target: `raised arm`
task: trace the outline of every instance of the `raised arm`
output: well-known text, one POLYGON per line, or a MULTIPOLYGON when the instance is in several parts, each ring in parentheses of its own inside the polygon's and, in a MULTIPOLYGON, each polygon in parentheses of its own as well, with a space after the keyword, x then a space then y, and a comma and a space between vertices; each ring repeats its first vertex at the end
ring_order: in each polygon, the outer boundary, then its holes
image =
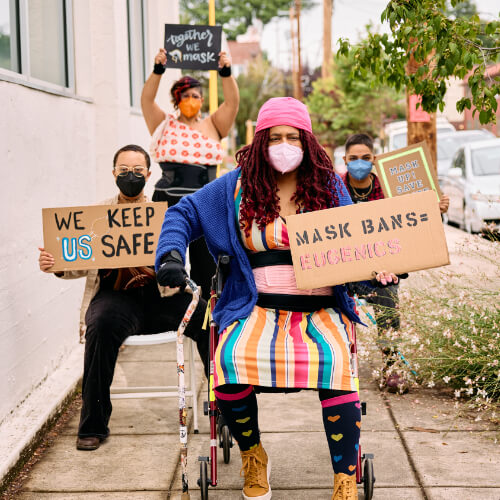
POLYGON ((155 58, 155 69, 146 81, 143 88, 141 96, 141 109, 149 131, 151 135, 152 135, 160 123, 165 119, 166 115, 164 111, 158 106, 155 100, 161 79, 162 73, 158 73, 163 70, 159 67, 166 64, 167 56, 164 48, 160 48, 158 53, 155 58))
POLYGON ((224 97, 224 101, 216 111, 211 116, 212 121, 217 130, 222 138, 227 136, 237 114, 239 106, 239 91, 236 81, 233 76, 222 76, 226 72, 230 71, 231 63, 225 52, 221 52, 219 56, 219 68, 222 73, 221 78, 224 97))

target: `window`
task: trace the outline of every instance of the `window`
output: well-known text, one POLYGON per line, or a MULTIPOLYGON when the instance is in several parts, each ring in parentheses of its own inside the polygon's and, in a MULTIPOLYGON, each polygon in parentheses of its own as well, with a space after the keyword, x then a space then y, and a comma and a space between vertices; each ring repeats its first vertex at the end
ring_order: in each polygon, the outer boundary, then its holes
POLYGON ((130 102, 132 107, 140 107, 140 97, 146 77, 146 69, 147 51, 146 36, 147 0, 127 0, 128 24, 129 57, 130 93, 130 102))
POLYGON ((0 0, 0 68, 4 68, 10 70, 18 72, 20 68, 18 38, 16 31, 16 19, 18 16, 17 1, 13 0, 0 0))
POLYGON ((454 166, 455 168, 459 168, 462 172, 462 176, 465 177, 465 156, 464 151, 462 148, 457 154, 454 161, 454 166))
POLYGON ((50 83, 59 87, 72 87, 72 73, 69 62, 72 50, 71 11, 71 0, 0 0, 0 67, 22 75, 29 81, 36 80, 50 83))
POLYGON ((394 135, 393 142, 393 149, 398 149, 403 148, 407 146, 407 132, 405 131, 406 132, 394 135))
POLYGON ((472 152, 472 162, 473 174, 476 176, 500 176, 500 146, 489 146, 476 149, 472 152))

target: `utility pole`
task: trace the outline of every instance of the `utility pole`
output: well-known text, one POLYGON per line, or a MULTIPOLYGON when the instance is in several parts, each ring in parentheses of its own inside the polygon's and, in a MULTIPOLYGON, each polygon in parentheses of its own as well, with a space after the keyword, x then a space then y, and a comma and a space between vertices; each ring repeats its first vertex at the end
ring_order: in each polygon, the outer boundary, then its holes
MULTIPOLYGON (((215 112, 218 108, 218 101, 217 78, 217 70, 209 70, 209 113, 211 114, 215 112)), ((215 26, 215 0, 209 0, 209 26, 215 26)))
POLYGON ((332 51, 332 32, 331 28, 333 11, 333 0, 323 0, 323 59, 321 75, 323 79, 331 75, 332 51))
MULTIPOLYGON (((436 120, 436 113, 425 113, 420 106, 416 109, 416 104, 419 100, 419 96, 410 95, 407 89, 406 94, 407 139, 408 145, 414 144, 420 142, 425 141, 430 151, 434 170, 437 176, 437 143, 436 120)), ((419 67, 425 63, 416 62, 412 54, 407 65, 407 73, 412 74, 416 73, 419 67)))
POLYGON ((292 48, 292 70, 293 92, 295 98, 301 100, 303 96, 301 76, 302 76, 301 52, 300 47, 300 16, 301 0, 295 0, 294 6, 290 7, 290 15, 291 29, 290 29, 292 48))
POLYGON ((294 6, 291 6, 289 10, 290 24, 290 30, 291 52, 291 64, 292 78, 293 92, 293 96, 296 97, 298 91, 296 87, 296 75, 297 71, 296 62, 296 38, 294 18, 295 18, 295 11, 294 6))
POLYGON ((297 85, 298 91, 295 98, 300 100, 303 98, 302 79, 302 66, 301 59, 300 26, 301 4, 301 0, 295 0, 295 8, 297 28, 297 64, 298 68, 297 77, 297 85))

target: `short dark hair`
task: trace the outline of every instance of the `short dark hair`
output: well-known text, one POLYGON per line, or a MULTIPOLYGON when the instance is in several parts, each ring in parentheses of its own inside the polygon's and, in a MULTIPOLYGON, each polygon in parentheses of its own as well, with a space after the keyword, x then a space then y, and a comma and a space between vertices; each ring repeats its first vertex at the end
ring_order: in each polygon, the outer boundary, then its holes
POLYGON ((148 170, 150 169, 151 161, 148 153, 141 147, 137 145, 131 144, 124 146, 117 151, 114 156, 113 161, 113 168, 115 168, 117 159, 120 153, 128 151, 138 152, 143 154, 145 158, 148 170))
POLYGON ((202 87, 200 82, 194 78, 186 75, 174 83, 171 88, 172 102, 176 108, 181 100, 181 94, 187 90, 191 88, 200 88, 200 94, 203 95, 202 87))
POLYGON ((360 144, 367 146, 373 153, 374 147, 373 140, 368 134, 362 133, 357 134, 353 134, 348 137, 345 144, 345 152, 347 153, 350 147, 360 144))

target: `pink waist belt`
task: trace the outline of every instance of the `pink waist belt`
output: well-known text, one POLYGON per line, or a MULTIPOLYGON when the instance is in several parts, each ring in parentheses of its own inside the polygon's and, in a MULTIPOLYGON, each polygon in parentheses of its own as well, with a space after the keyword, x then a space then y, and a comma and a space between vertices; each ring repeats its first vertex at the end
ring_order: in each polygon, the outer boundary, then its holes
POLYGON ((258 305, 263 307, 299 311, 317 310, 326 307, 332 307, 332 287, 324 287, 306 290, 297 289, 292 263, 290 250, 271 250, 271 251, 249 254, 249 258, 259 295, 258 305), (322 300, 318 301, 319 296, 322 300))

